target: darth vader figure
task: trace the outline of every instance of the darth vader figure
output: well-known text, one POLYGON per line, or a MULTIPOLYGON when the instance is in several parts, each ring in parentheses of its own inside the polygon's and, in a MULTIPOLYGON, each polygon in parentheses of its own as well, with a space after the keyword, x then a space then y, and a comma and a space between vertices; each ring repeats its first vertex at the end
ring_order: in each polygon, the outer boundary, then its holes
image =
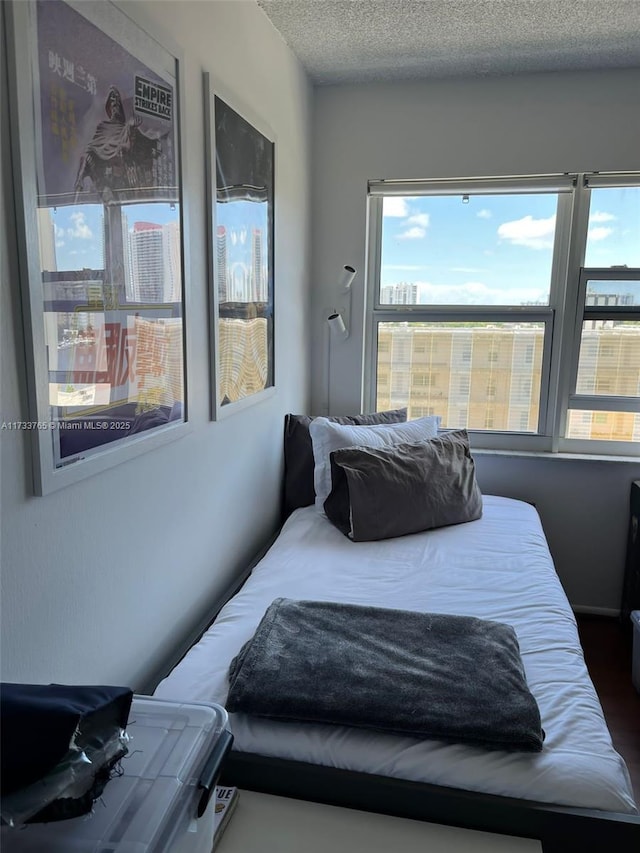
POLYGON ((93 136, 81 158, 74 186, 76 202, 90 194, 97 194, 102 203, 109 203, 116 200, 118 191, 149 189, 157 185, 153 164, 162 154, 163 139, 168 135, 168 131, 163 134, 142 129, 140 117, 135 115, 128 118, 120 92, 115 86, 111 86, 105 104, 106 118, 98 123, 93 136))

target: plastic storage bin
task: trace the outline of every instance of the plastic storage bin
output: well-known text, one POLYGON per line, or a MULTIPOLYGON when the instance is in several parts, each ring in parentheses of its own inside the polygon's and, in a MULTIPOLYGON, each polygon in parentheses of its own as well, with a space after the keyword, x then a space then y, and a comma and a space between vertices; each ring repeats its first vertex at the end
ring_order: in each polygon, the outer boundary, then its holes
POLYGON ((2 827, 1 846, 3 853, 143 853, 211 853, 215 816, 215 785, 225 756, 231 745, 232 737, 227 728, 227 712, 217 705, 181 704, 136 695, 132 704, 127 731, 130 736, 129 753, 121 760, 123 775, 109 780, 91 815, 45 824, 34 824, 14 829, 2 827))
POLYGON ((633 640, 632 663, 632 681, 636 690, 640 693, 640 610, 631 611, 631 620, 633 624, 633 640))

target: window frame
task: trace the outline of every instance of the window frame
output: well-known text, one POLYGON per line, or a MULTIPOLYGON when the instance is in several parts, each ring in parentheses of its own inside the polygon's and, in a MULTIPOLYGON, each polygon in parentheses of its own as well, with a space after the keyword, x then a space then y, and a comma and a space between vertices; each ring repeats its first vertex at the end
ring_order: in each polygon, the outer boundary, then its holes
MULTIPOLYGON (((570 411, 612 412, 617 415, 627 413, 640 413, 640 395, 623 397, 601 392, 592 394, 578 393, 577 383, 583 327, 583 323, 589 320, 598 320, 619 319, 640 322, 640 305, 632 307, 597 305, 591 306, 586 304, 586 290, 589 281, 625 280, 640 281, 640 270, 636 268, 620 267, 613 266, 608 268, 580 267, 578 289, 571 357, 571 371, 569 385, 567 392, 562 435, 566 433, 566 424, 570 411)), ((564 437, 559 440, 560 449, 588 452, 586 445, 591 445, 594 441, 604 443, 596 439, 581 439, 564 437)), ((605 441, 607 447, 614 445, 618 452, 624 452, 628 442, 605 441)))
MULTIPOLYGON (((640 269, 612 267, 604 271, 584 268, 592 187, 640 187, 640 173, 567 173, 555 175, 408 181, 371 180, 368 185, 365 324, 362 394, 363 410, 375 411, 377 395, 378 330, 380 323, 443 322, 477 321, 543 323, 545 328, 542 361, 538 432, 469 430, 473 447, 485 449, 540 452, 640 456, 640 442, 619 442, 600 439, 578 439, 565 437, 570 406, 585 395, 575 395, 580 338, 584 313, 584 273, 606 272, 610 278, 638 278, 640 269), (558 202, 548 306, 393 305, 380 303, 380 284, 383 226, 383 199, 392 196, 495 195, 557 192, 558 202)), ((629 411, 627 401, 624 409, 612 408, 612 403, 624 399, 600 395, 596 408, 609 411, 629 411)), ((629 313, 629 309, 619 309, 614 314, 629 313)), ((640 308, 633 312, 640 320, 640 308)))

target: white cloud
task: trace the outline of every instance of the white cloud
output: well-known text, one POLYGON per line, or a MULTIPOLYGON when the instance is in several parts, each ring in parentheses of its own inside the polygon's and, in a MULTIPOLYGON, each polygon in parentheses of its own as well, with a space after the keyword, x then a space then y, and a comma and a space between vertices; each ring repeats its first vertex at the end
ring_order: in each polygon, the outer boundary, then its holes
POLYGON ((590 214, 588 226, 588 239, 591 241, 600 241, 605 239, 614 233, 614 228, 601 225, 593 225, 596 223, 603 223, 615 221, 618 218, 613 214, 602 211, 595 211, 590 214))
POLYGON ((407 224, 419 226, 425 228, 429 227, 430 221, 430 215, 427 213, 418 213, 410 216, 407 220, 407 224))
POLYGON ((421 239, 426 236, 427 230, 425 227, 418 226, 414 226, 409 228, 398 236, 398 239, 421 239))
POLYGON ((553 247, 553 241, 556 219, 555 214, 546 219, 534 219, 530 214, 520 219, 501 224, 497 231, 499 238, 507 241, 514 245, 519 245, 534 249, 548 249, 553 247))
POLYGON ((418 299, 419 303, 455 305, 517 305, 532 302, 544 302, 548 297, 548 293, 534 287, 492 287, 480 281, 469 281, 459 285, 438 285, 431 282, 416 282, 418 286, 418 299))
POLYGON ((601 211, 594 211, 589 218, 589 223, 596 222, 606 222, 615 220, 617 217, 613 214, 601 211))
POLYGON ((386 217, 407 217, 409 214, 409 209, 405 199, 401 197, 390 196, 384 199, 383 204, 383 215, 386 217))
POLYGON ((588 233, 588 239, 591 241, 597 241, 604 240, 613 233, 614 229, 602 226, 599 227, 589 228, 588 233))
POLYGON ((56 248, 63 248, 65 244, 65 239, 64 241, 65 233, 65 228, 61 227, 54 223, 53 225, 54 231, 55 244, 56 248))
POLYGON ((382 268, 382 272, 391 271, 412 271, 425 270, 429 268, 425 265, 393 264, 385 264, 382 268))
POLYGON ((476 214, 478 218, 484 219, 488 219, 492 218, 492 214, 490 210, 485 208, 483 208, 476 214))
POLYGON ((66 228, 66 235, 69 237, 89 240, 93 238, 93 233, 87 224, 84 217, 84 213, 78 212, 71 214, 70 218, 73 224, 71 228, 66 228))

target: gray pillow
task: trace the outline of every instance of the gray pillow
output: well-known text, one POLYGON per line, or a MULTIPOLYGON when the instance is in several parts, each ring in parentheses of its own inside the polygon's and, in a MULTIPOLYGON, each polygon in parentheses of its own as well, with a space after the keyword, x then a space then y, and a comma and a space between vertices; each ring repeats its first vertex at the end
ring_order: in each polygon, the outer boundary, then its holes
POLYGON ((354 541, 369 541, 390 538, 439 527, 471 521, 482 516, 482 496, 475 477, 475 465, 470 453, 467 430, 455 430, 425 441, 378 448, 356 447, 341 449, 331 453, 332 490, 324 505, 325 512, 334 525, 354 541))
POLYGON ((323 505, 331 490, 331 474, 330 455, 332 451, 354 446, 377 447, 393 446, 398 444, 419 442, 435 437, 438 433, 441 420, 440 416, 427 416, 407 422, 377 425, 346 425, 334 423, 323 417, 316 418, 309 426, 315 463, 314 473, 315 505, 319 512, 323 512, 323 505))
MULTIPOLYGON (((314 458, 311 438, 309 432, 309 425, 315 416, 288 414, 285 416, 284 435, 284 477, 283 518, 287 518, 297 508, 311 505, 315 502, 314 479, 314 458)), ((364 425, 374 425, 407 422, 407 408, 400 408, 382 412, 332 417, 328 419, 339 424, 364 425)))

